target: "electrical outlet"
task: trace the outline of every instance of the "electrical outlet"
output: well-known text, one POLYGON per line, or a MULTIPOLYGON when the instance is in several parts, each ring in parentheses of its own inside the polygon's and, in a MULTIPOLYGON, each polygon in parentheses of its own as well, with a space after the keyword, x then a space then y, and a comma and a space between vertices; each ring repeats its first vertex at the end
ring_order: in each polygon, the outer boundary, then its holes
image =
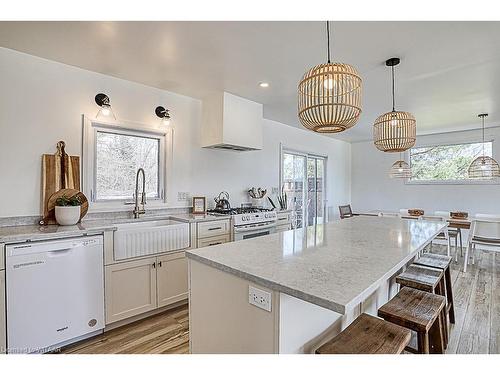
POLYGON ((178 192, 178 201, 185 201, 189 200, 189 193, 187 192, 178 192))
POLYGON ((249 288, 249 302, 250 304, 265 310, 271 312, 271 308, 272 298, 271 293, 262 290, 254 287, 250 285, 249 288))

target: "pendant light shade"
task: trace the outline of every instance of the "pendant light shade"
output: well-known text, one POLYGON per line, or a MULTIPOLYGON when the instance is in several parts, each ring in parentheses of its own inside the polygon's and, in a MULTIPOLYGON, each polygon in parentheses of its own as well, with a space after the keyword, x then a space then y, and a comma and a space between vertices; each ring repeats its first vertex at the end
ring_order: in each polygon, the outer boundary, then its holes
POLYGON ((298 117, 303 126, 310 130, 322 133, 338 133, 350 128, 356 124, 362 111, 361 107, 362 79, 354 67, 347 64, 330 62, 329 33, 329 24, 327 21, 328 57, 328 62, 314 67, 305 73, 298 86, 298 117))
POLYGON ((386 66, 390 66, 392 70, 392 98, 393 106, 392 111, 379 116, 374 123, 373 130, 374 144, 378 150, 386 152, 402 152, 409 149, 415 145, 416 137, 416 119, 410 112, 395 111, 395 95, 394 72, 394 67, 400 63, 400 58, 392 58, 386 61, 386 66))
POLYGON ((500 177, 500 167, 497 161, 490 157, 485 155, 484 148, 484 118, 489 115, 485 113, 477 115, 482 119, 482 139, 483 149, 482 156, 477 157, 471 164, 468 169, 468 177, 474 179, 490 179, 500 177))
POLYGON ((401 178, 408 179, 412 177, 411 166, 410 168, 409 164, 404 161, 401 155, 400 156, 400 160, 396 161, 391 167, 389 174, 390 178, 401 178))

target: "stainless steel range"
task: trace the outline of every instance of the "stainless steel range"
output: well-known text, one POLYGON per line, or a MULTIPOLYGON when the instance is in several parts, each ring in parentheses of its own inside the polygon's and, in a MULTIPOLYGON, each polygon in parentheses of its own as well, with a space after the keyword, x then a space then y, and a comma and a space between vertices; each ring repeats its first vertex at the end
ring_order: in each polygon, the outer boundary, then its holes
POLYGON ((209 214, 220 215, 226 215, 231 216, 233 235, 234 241, 242 240, 262 236, 269 234, 274 233, 276 229, 277 217, 277 212, 268 209, 249 207, 247 208, 233 208, 225 210, 208 210, 209 214))

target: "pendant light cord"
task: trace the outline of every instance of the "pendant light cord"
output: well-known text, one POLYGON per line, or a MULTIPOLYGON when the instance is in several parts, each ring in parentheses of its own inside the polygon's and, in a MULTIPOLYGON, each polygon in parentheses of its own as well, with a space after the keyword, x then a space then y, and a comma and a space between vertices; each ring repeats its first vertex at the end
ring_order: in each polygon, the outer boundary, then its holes
POLYGON ((392 74, 392 112, 395 112, 395 78, 394 69, 394 65, 391 66, 392 74))
POLYGON ((484 138, 485 140, 484 133, 484 116, 482 116, 482 141, 483 159, 485 155, 484 138))
POLYGON ((328 64, 332 63, 331 62, 330 57, 330 34, 329 21, 326 21, 327 39, 327 56, 328 64))

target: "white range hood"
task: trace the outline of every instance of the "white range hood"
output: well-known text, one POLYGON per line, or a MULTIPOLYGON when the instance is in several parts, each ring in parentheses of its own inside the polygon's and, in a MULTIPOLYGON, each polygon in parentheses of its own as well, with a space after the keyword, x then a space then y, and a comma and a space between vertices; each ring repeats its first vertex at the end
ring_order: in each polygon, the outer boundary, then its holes
POLYGON ((262 149, 263 139, 262 127, 263 119, 263 105, 225 92, 219 92, 204 99, 203 104, 203 115, 201 137, 202 148, 210 148, 237 151, 249 151, 262 149))

